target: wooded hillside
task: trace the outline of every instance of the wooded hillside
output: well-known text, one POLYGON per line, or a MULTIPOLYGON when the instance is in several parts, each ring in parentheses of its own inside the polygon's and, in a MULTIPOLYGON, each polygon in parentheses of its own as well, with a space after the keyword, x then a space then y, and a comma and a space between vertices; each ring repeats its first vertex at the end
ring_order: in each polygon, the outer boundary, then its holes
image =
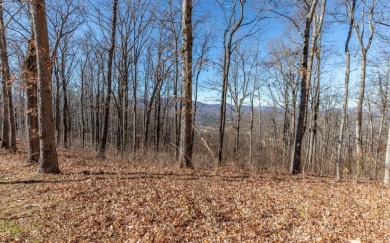
POLYGON ((9 241, 81 241, 198 241, 337 241, 360 240, 368 242, 389 240, 390 127, 389 118, 390 56, 390 0, 306 0, 302 1, 230 0, 42 0, 14 1, 0 0, 0 62, 1 66, 0 123, 0 187, 1 193, 0 240, 9 241))

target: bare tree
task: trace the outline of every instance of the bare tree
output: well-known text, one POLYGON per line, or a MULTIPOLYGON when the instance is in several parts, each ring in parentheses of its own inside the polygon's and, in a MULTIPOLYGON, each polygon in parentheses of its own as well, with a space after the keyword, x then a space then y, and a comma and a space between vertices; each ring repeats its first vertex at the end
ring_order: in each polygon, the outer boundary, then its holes
POLYGON ((242 118, 242 112, 241 110, 245 100, 249 97, 248 87, 252 75, 251 71, 254 67, 255 63, 250 60, 251 56, 246 52, 242 50, 240 46, 237 46, 233 55, 233 67, 231 73, 231 81, 228 87, 229 92, 233 105, 234 113, 232 125, 235 130, 235 141, 233 151, 234 151, 235 161, 238 162, 239 156, 240 138, 242 118), (249 66, 249 70, 245 70, 247 66, 249 66))
POLYGON ((374 18, 374 14, 376 10, 376 7, 380 1, 378 0, 372 0, 368 8, 366 5, 366 1, 361 1, 361 10, 360 23, 358 23, 358 19, 355 18, 353 21, 353 25, 358 42, 360 47, 361 55, 361 60, 360 81, 358 101, 357 106, 356 129, 356 158, 357 156, 356 165, 356 180, 359 178, 360 168, 363 161, 363 147, 362 126, 363 104, 365 92, 366 75, 367 59, 367 54, 371 46, 374 36, 376 23, 380 20, 383 13, 380 14, 374 18), (369 29, 369 33, 367 37, 365 32, 367 24, 369 29), (366 17, 367 13, 369 15, 366 17))
MULTIPOLYGON (((161 89, 165 80, 166 80, 171 72, 172 67, 172 63, 167 61, 170 57, 167 48, 167 46, 170 41, 171 36, 170 36, 168 31, 164 28, 160 28, 157 43, 155 43, 155 51, 154 53, 151 47, 149 50, 147 64, 149 70, 147 70, 148 74, 145 79, 145 86, 144 101, 145 105, 144 118, 144 137, 143 146, 145 151, 149 146, 149 136, 152 110, 154 105, 156 109, 155 119, 157 124, 161 123, 160 119, 160 115, 156 114, 161 111, 161 107, 159 103, 160 99, 161 89), (149 77, 153 80, 151 87, 149 87, 149 77), (153 55, 157 56, 154 60, 153 55), (151 89, 150 96, 148 94, 151 89)), ((156 137, 158 137, 160 132, 156 131, 156 137)), ((165 25, 164 21, 159 23, 163 26, 165 25)), ((158 125, 156 130, 159 130, 159 126, 158 125)), ((155 140, 158 141, 159 139, 155 140)))
MULTIPOLYGON (((193 90, 194 92, 193 97, 194 95, 193 116, 193 123, 192 136, 193 142, 194 144, 195 135, 196 117, 197 111, 197 107, 199 87, 199 80, 201 72, 204 70, 208 63, 207 55, 209 54, 211 48, 211 44, 212 38, 211 31, 207 31, 202 37, 197 38, 203 40, 201 45, 199 47, 197 57, 195 62, 193 65, 193 69, 195 81, 195 86, 193 90)), ((194 48, 197 46, 195 43, 194 48)), ((201 35, 197 35, 195 36, 199 36, 201 35)))
POLYGON ((295 47, 288 46, 284 43, 278 44, 273 40, 272 42, 271 59, 266 64, 266 69, 272 76, 275 81, 272 85, 272 90, 271 95, 276 95, 282 96, 281 101, 281 106, 284 110, 283 127, 283 148, 282 157, 284 161, 284 165, 289 168, 291 159, 287 154, 291 152, 291 148, 293 141, 293 135, 295 134, 296 114, 296 105, 298 89, 298 83, 300 79, 299 64, 299 57, 300 51, 295 47))
POLYGON ((224 30, 223 45, 224 50, 223 63, 222 67, 223 69, 223 75, 222 88, 221 99, 220 118, 218 142, 218 163, 220 166, 222 162, 223 150, 224 136, 225 132, 226 116, 226 102, 228 86, 231 58, 232 53, 234 48, 239 42, 238 40, 232 41, 236 33, 243 25, 245 0, 234 0, 232 3, 232 8, 230 14, 224 12, 227 23, 226 29, 224 30), (238 17, 236 15, 238 11, 238 17))
POLYGON ((344 84, 343 112, 342 118, 339 131, 338 142, 337 154, 336 163, 336 181, 341 179, 340 167, 342 147, 343 143, 345 124, 347 123, 348 111, 348 102, 349 90, 350 68, 350 54, 349 45, 352 33, 353 28, 356 0, 352 0, 351 2, 346 4, 347 10, 347 15, 349 16, 350 20, 349 28, 345 44, 344 51, 346 59, 345 63, 344 84))
POLYGON ((173 85, 174 119, 174 135, 175 157, 179 159, 180 153, 179 149, 180 145, 181 127, 181 122, 182 116, 181 112, 182 106, 182 99, 179 98, 180 87, 179 83, 180 73, 180 60, 179 62, 180 54, 180 36, 181 28, 183 27, 177 19, 180 17, 179 12, 180 8, 174 8, 174 1, 168 0, 168 16, 167 21, 168 27, 172 36, 173 52, 173 59, 174 64, 173 69, 173 85))
POLYGON ((40 173, 60 173, 55 142, 52 108, 52 101, 51 84, 50 71, 49 69, 51 65, 49 54, 49 46, 47 24, 46 20, 45 1, 43 0, 33 0, 32 5, 32 19, 34 30, 36 48, 36 52, 38 76, 38 109, 39 123, 40 145, 40 155, 38 171, 40 173))
POLYGON ((111 41, 111 42, 108 55, 107 78, 107 95, 105 103, 105 107, 104 124, 101 144, 100 147, 98 157, 105 160, 105 156, 107 144, 108 130, 109 122, 110 104, 112 92, 112 68, 113 60, 115 45, 116 25, 117 17, 117 12, 118 0, 113 0, 112 16, 111 41))
MULTIPOLYGON (((62 83, 63 79, 61 74, 65 67, 63 63, 59 63, 63 58, 58 58, 57 56, 61 48, 64 44, 64 40, 69 39, 69 35, 75 32, 83 22, 82 9, 82 3, 78 0, 63 0, 59 1, 49 2, 47 12, 49 35, 49 40, 52 40, 50 57, 54 64, 51 69, 51 73, 54 73, 55 81, 55 126, 57 137, 57 144, 59 144, 61 137, 61 119, 64 126, 68 126, 68 118, 63 109, 63 115, 61 118, 61 92, 64 93, 64 87, 66 89, 67 84, 62 83)), ((68 129, 64 129, 64 143, 66 143, 65 147, 67 147, 67 135, 68 129)), ((63 103, 67 103, 67 101, 63 101, 63 103)), ((64 94, 63 97, 65 99, 64 94)), ((65 106, 66 109, 67 104, 65 106)))

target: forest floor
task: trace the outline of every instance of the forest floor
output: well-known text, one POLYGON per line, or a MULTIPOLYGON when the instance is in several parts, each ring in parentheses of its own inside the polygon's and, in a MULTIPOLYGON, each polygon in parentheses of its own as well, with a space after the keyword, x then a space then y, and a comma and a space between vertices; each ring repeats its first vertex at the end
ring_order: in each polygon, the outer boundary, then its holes
POLYGON ((367 181, 356 184, 351 181, 346 181, 335 183, 332 178, 291 176, 279 174, 261 174, 229 166, 210 170, 180 170, 171 166, 154 165, 146 163, 137 165, 133 163, 116 160, 99 161, 95 159, 95 154, 75 149, 70 150, 59 150, 59 159, 62 173, 58 175, 44 175, 36 174, 36 168, 32 166, 24 166, 25 154, 20 152, 12 155, 1 152, 0 157, 0 242, 349 242, 353 240, 364 242, 390 242, 390 189, 383 186, 378 182, 367 181))

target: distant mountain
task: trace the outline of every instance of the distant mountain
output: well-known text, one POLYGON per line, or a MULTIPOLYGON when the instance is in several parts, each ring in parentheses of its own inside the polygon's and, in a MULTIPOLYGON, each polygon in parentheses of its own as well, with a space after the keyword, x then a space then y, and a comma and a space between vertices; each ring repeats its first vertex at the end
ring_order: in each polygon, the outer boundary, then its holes
MULTIPOLYGON (((196 123, 202 126, 214 126, 219 124, 220 114, 220 104, 209 104, 201 102, 197 102, 197 106, 196 123)), ((273 111, 273 107, 267 106, 254 106, 255 113, 260 111, 264 113, 268 112, 273 111)), ((241 108, 242 118, 248 118, 250 114, 250 106, 244 104, 241 108)), ((228 117, 233 114, 235 109, 234 105, 229 104, 227 105, 226 116, 228 117)), ((170 109, 171 114, 173 115, 174 109, 173 111, 174 101, 172 100, 166 100, 170 109)), ((143 109, 145 106, 143 102, 139 102, 138 106, 143 109)), ((225 121, 229 124, 231 120, 230 118, 225 121)), ((282 109, 278 109, 278 112, 283 112, 282 109)))
MULTIPOLYGON (((197 102, 197 106, 196 123, 203 126, 206 126, 219 124, 220 114, 220 104, 209 104, 201 102, 197 102)), ((267 112, 272 111, 273 108, 268 106, 258 106, 254 107, 255 112, 259 112, 261 109, 261 112, 267 112)), ((241 108, 241 112, 244 118, 250 115, 250 106, 244 105, 241 108)), ((234 105, 227 104, 227 116, 228 116, 233 113, 235 109, 234 105)))

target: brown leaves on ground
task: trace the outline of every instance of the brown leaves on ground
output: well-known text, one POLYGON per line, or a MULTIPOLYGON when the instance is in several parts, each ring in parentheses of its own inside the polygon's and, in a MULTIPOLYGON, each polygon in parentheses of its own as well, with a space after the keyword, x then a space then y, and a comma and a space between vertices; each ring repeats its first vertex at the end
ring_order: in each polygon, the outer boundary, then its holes
POLYGON ((34 167, 24 167, 24 154, 9 155, 1 153, 0 166, 0 241, 47 242, 266 242, 347 242, 354 240, 365 242, 386 242, 390 240, 390 189, 382 186, 378 183, 366 182, 355 185, 351 182, 333 183, 331 178, 302 178, 285 175, 258 174, 241 171, 236 168, 226 167, 215 170, 203 170, 185 171, 170 167, 144 165, 118 161, 97 161, 94 154, 89 154, 83 151, 69 150, 60 152, 61 175, 37 175, 34 167))

